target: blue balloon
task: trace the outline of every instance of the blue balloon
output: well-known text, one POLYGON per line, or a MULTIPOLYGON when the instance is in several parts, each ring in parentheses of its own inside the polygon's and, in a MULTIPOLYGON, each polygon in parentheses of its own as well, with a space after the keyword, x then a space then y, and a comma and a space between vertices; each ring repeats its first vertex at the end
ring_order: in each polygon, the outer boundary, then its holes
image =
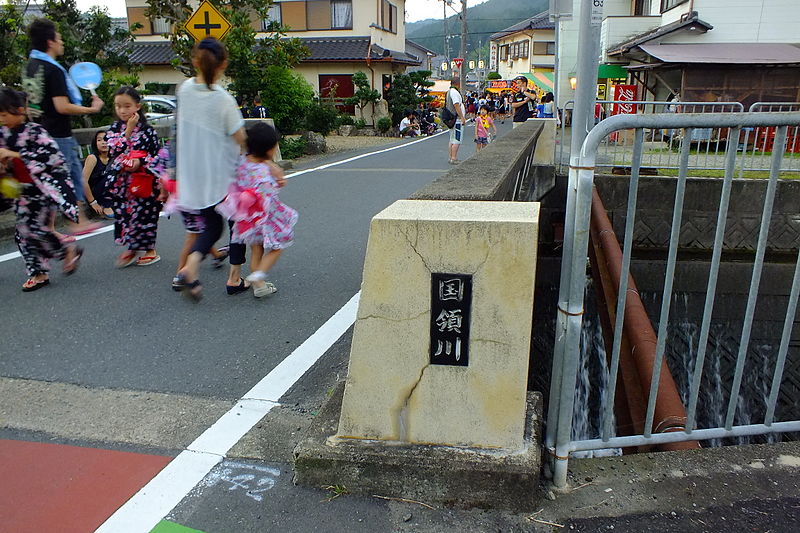
POLYGON ((77 86, 84 89, 90 90, 94 90, 101 84, 102 78, 102 72, 100 68, 97 64, 89 62, 81 62, 73 65, 69 70, 70 75, 77 86))

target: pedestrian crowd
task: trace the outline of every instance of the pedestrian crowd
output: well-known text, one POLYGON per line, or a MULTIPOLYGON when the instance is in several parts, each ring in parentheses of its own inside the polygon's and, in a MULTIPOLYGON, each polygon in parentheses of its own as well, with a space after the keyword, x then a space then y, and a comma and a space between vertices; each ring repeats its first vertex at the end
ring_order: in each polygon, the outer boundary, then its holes
MULTIPOLYGON (((114 94, 113 105, 116 121, 92 139, 91 152, 81 169, 78 146, 72 135, 70 116, 100 112, 105 103, 94 94, 91 107, 83 107, 81 93, 56 59, 64 53, 63 42, 52 21, 39 18, 30 25, 29 36, 32 49, 23 82, 24 93, 7 87, 0 88, 0 170, 9 175, 0 182, 0 209, 13 208, 16 216, 15 242, 25 263, 27 278, 21 289, 27 293, 49 285, 50 260, 61 260, 64 275, 74 274, 85 251, 75 243, 75 235, 99 229, 84 220, 84 204, 98 216, 114 220, 114 242, 126 249, 116 258, 116 268, 153 265, 161 259, 156 247, 159 217, 179 213, 187 232, 171 287, 198 302, 203 295, 198 266, 210 254, 220 267, 227 255, 230 265, 226 289, 230 296, 252 290, 256 297, 268 296, 277 290, 267 277, 284 249, 292 244, 298 213, 280 200, 278 191, 286 184, 282 169, 273 161, 280 140, 276 130, 262 121, 247 129, 237 101, 216 83, 227 68, 227 51, 222 43, 209 37, 196 44, 191 57, 197 74, 179 86, 175 138, 171 151, 163 146, 154 127, 148 124, 139 93, 133 87, 120 87, 114 94), (72 223, 71 236, 58 233, 54 227, 57 210, 72 223), (245 277, 241 271, 248 245, 251 251, 251 272, 245 277), (231 238, 228 247, 215 248, 226 229, 231 238)), ((265 119, 269 111, 256 100, 250 115, 265 119)))

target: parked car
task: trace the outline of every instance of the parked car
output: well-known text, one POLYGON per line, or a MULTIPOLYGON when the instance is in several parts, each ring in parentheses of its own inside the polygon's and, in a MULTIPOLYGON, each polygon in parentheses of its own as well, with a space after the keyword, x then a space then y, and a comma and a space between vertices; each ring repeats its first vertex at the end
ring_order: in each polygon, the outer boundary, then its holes
POLYGON ((170 124, 174 122, 175 114, 177 106, 177 98, 173 95, 147 95, 142 97, 142 103, 145 110, 145 115, 148 121, 153 125, 170 124))

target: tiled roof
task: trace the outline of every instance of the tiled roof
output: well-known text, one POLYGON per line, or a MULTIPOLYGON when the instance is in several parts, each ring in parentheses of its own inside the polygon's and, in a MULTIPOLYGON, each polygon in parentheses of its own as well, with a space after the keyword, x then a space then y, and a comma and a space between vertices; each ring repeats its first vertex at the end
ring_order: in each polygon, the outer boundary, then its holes
POLYGON ((370 45, 370 37, 343 37, 339 38, 300 38, 300 41, 310 49, 312 55, 301 62, 340 61, 365 61, 369 59, 375 61, 386 61, 414 65, 422 64, 417 56, 401 51, 389 50, 377 45, 370 45))
MULTIPOLYGON (((422 63, 417 56, 401 51, 388 50, 376 45, 370 46, 370 37, 341 37, 337 38, 301 38, 300 42, 309 48, 311 55, 301 62, 350 61, 364 61, 368 60, 383 61, 413 65, 418 65, 422 63)), ((132 63, 148 65, 168 65, 176 56, 168 41, 158 41, 152 42, 140 41, 132 43, 130 58, 132 63)))
POLYGON ((154 65, 168 65, 173 58, 177 57, 173 51, 170 42, 166 41, 145 42, 143 41, 134 41, 131 46, 130 61, 135 64, 154 65))
POLYGON ((528 19, 524 20, 501 31, 491 35, 490 40, 495 40, 520 31, 540 29, 555 29, 555 23, 549 19, 549 11, 544 11, 528 19))
POLYGON ((416 42, 406 38, 406 51, 410 48, 415 49, 434 56, 436 55, 436 52, 425 47, 424 47, 416 42))
POLYGON ((338 37, 336 38, 300 38, 299 40, 310 49, 312 55, 302 61, 365 60, 369 53, 370 37, 338 37))

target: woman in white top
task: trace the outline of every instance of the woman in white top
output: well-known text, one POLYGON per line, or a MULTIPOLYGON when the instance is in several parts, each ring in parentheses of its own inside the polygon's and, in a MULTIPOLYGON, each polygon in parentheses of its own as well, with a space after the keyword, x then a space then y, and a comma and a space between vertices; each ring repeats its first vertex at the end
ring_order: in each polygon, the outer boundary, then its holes
POLYGON ((196 76, 184 82, 178 90, 177 139, 176 172, 178 207, 183 210, 200 212, 204 228, 191 249, 186 264, 176 278, 176 285, 195 302, 201 299, 201 285, 198 279, 199 265, 222 234, 224 223, 222 216, 215 211, 215 206, 225 198, 229 185, 233 181, 238 158, 245 144, 244 121, 235 99, 215 82, 222 76, 228 64, 226 51, 222 43, 213 38, 207 38, 195 45, 192 56, 192 62, 197 72, 196 76))

